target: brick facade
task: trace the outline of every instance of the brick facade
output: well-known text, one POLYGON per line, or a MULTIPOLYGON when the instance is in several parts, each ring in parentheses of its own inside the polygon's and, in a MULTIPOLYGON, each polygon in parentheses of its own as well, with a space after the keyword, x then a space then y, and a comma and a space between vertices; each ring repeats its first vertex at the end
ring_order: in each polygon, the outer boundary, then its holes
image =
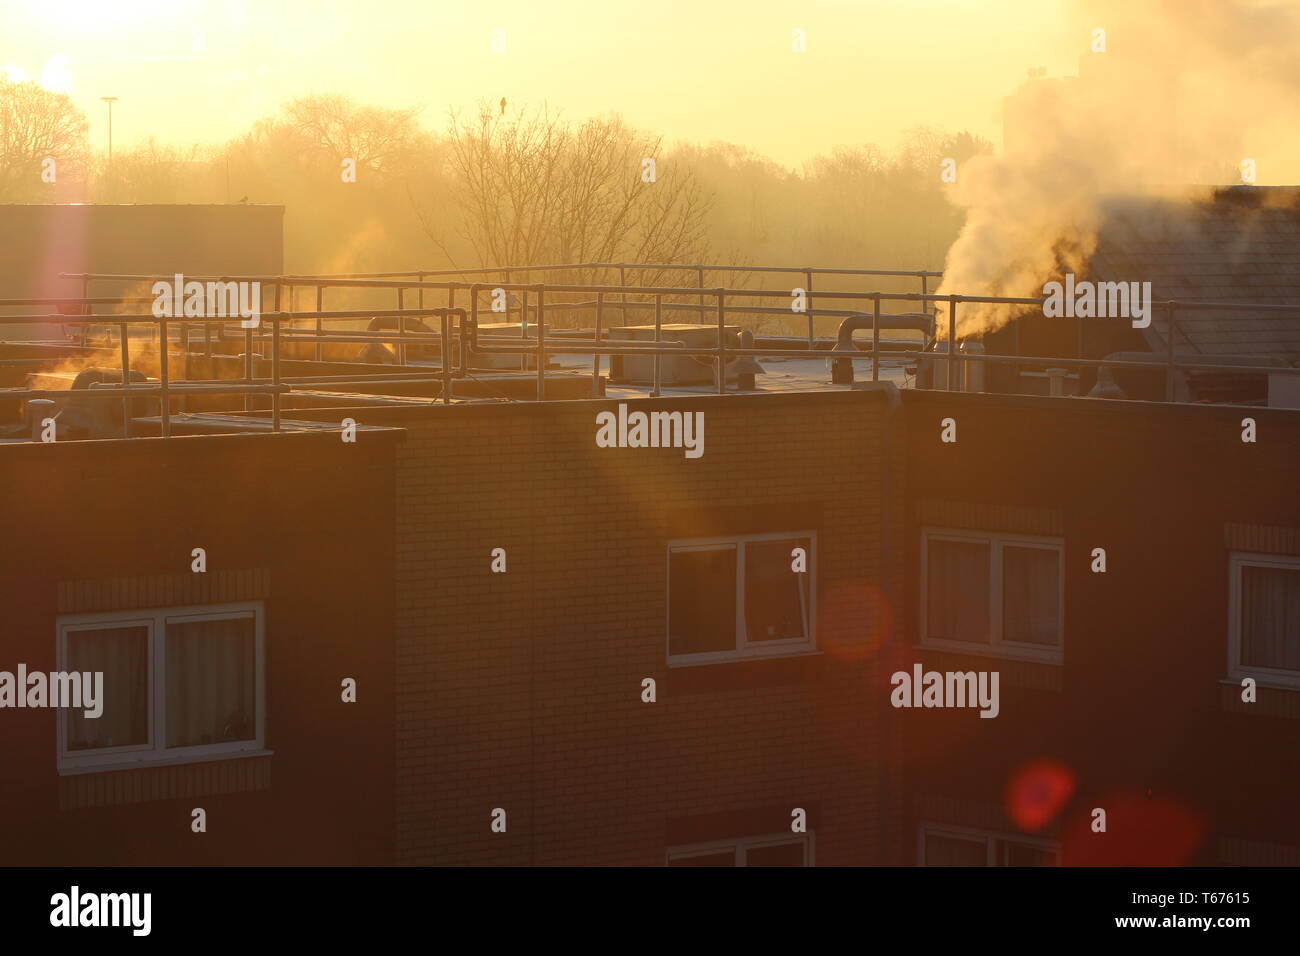
POLYGON ((880 587, 894 569, 882 554, 882 448, 889 415, 885 392, 640 401, 633 408, 705 411, 705 455, 689 461, 680 449, 596 448, 595 414, 618 404, 605 401, 452 408, 403 422, 409 433, 398 454, 397 729, 397 859, 404 864, 661 864, 674 833, 730 837, 746 814, 777 820, 788 831, 791 808, 817 806, 817 861, 820 865, 882 863, 895 850, 884 837, 898 808, 885 799, 895 755, 879 716, 884 679, 874 664, 880 641, 880 587), (797 530, 817 530, 818 656, 669 668, 666 664, 667 542, 714 533, 797 530), (491 574, 489 554, 496 547, 507 549, 508 572, 491 574), (507 833, 490 832, 490 812, 507 810, 507 833), (657 703, 641 702, 642 679, 657 680, 657 703))

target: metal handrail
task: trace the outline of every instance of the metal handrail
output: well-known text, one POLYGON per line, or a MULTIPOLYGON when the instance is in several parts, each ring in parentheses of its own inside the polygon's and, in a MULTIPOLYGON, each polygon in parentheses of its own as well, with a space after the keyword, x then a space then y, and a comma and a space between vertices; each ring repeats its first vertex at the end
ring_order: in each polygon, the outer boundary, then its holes
MULTIPOLYGON (((276 309, 262 314, 259 329, 244 329, 247 368, 243 379, 170 381, 168 323, 182 325, 182 343, 189 355, 189 325, 230 325, 238 316, 155 317, 152 313, 95 315, 85 311, 92 305, 136 305, 154 301, 146 296, 0 299, 0 308, 48 305, 79 308, 80 314, 56 313, 0 316, 0 325, 48 322, 65 326, 119 325, 123 385, 88 389, 85 396, 123 397, 158 394, 162 399, 162 434, 170 435, 169 395, 215 393, 272 395, 272 430, 280 431, 280 396, 297 388, 351 382, 355 384, 442 381, 444 404, 452 401, 452 341, 461 342, 461 372, 466 371, 470 355, 535 355, 538 400, 545 400, 547 357, 553 354, 593 355, 593 395, 599 388, 600 356, 607 354, 648 355, 658 359, 666 355, 709 356, 714 362, 719 395, 726 392, 726 364, 735 357, 809 357, 808 349, 730 347, 726 340, 726 314, 783 313, 783 309, 728 304, 728 300, 784 296, 782 291, 729 288, 498 283, 428 280, 428 275, 542 271, 555 267, 536 266, 489 270, 449 270, 370 275, 186 276, 187 281, 254 281, 276 287, 276 309), (439 340, 442 354, 440 374, 310 376, 283 378, 280 371, 280 347, 283 341, 315 342, 317 359, 325 342, 395 342, 404 367, 406 344, 439 340), (480 295, 497 288, 523 292, 522 314, 537 316, 537 334, 516 344, 489 342, 479 336, 480 295), (322 291, 332 287, 397 288, 400 305, 405 289, 417 289, 421 300, 417 308, 325 310, 322 291), (658 318, 666 308, 716 312, 717 344, 707 348, 662 340, 658 318), (656 310, 656 341, 633 345, 601 340, 604 309, 629 306, 656 310), (133 385, 126 382, 130 366, 128 325, 152 323, 159 325, 159 382, 133 385), (596 309, 595 341, 547 337, 547 307, 569 310, 596 309), (438 317, 442 331, 409 331, 403 321, 396 332, 326 329, 324 320, 405 317, 438 317), (308 311, 278 309, 280 288, 301 285, 317 289, 317 309, 308 311), (253 377, 252 343, 271 339, 271 378, 253 377), (424 290, 445 289, 449 305, 428 308, 423 304, 424 290), (548 293, 585 293, 595 299, 549 304, 548 293), (644 294, 654 296, 654 302, 609 302, 606 295, 644 294), (667 295, 697 295, 698 305, 662 302, 667 295), (316 329, 286 328, 284 324, 300 319, 316 319, 316 329), (459 290, 470 293, 469 308, 451 305, 459 290), (420 275, 419 281, 401 281, 376 276, 420 275)), ((1224 369, 1222 363, 1181 361, 1175 347, 1177 310, 1221 310, 1300 314, 1300 305, 1163 300, 1150 303, 1167 314, 1168 351, 1163 361, 1010 356, 960 352, 955 348, 957 308, 962 303, 1041 306, 1045 298, 872 291, 819 291, 819 299, 871 301, 872 311, 812 310, 819 314, 871 318, 872 348, 830 353, 838 361, 872 360, 874 378, 878 377, 881 326, 890 316, 879 311, 882 300, 947 305, 946 351, 909 353, 928 361, 946 361, 948 368, 946 390, 957 390, 959 364, 972 361, 1082 368, 1102 366, 1166 370, 1166 401, 1173 401, 1175 372, 1224 369)), ((779 271, 832 274, 933 276, 938 273, 753 267, 750 271, 779 271)), ((131 282, 169 280, 173 276, 84 273, 64 276, 84 281, 131 282)), ((40 398, 66 396, 66 390, 4 389, 4 397, 40 398)), ((1236 373, 1297 374, 1300 368, 1281 366, 1231 366, 1236 373)), ((594 267, 659 268, 652 264, 568 264, 569 269, 594 267)), ((672 266, 715 271, 744 271, 723 266, 672 266)))

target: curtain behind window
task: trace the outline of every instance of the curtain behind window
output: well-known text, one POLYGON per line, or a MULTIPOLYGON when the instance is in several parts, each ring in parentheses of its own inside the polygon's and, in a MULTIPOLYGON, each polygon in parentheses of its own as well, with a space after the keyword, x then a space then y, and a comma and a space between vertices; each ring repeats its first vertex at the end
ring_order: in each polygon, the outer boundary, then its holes
POLYGON ((166 625, 166 746, 171 748, 256 739, 255 691, 255 620, 250 617, 197 621, 168 621, 166 625))
POLYGON ((927 636, 931 638, 985 644, 989 643, 989 582, 990 546, 984 543, 930 539, 928 543, 927 568, 927 636))
POLYGON ((98 718, 86 718, 82 707, 64 711, 67 750, 76 751, 149 744, 148 627, 141 625, 67 632, 67 671, 102 672, 103 710, 98 718))
POLYGON ((1007 641, 1055 646, 1059 639, 1059 555, 1056 550, 1003 545, 1003 639, 1007 641))
POLYGON ((1300 671, 1300 571, 1290 569, 1241 565, 1241 663, 1245 665, 1300 671))

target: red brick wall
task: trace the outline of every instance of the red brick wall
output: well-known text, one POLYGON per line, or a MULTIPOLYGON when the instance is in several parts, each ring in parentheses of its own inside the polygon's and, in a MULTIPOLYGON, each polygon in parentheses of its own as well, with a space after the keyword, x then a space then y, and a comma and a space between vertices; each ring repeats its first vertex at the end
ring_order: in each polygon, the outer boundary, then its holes
POLYGON ((279 434, 0 446, 0 609, 0 669, 55 670, 57 614, 106 600, 125 606, 264 597, 266 609, 267 706, 266 743, 272 757, 64 777, 56 773, 55 710, 0 709, 0 864, 276 864, 385 863, 393 859, 393 616, 393 433, 367 432, 364 444, 343 444, 337 435, 279 434), (340 702, 340 681, 347 676, 358 680, 358 703, 340 702), (190 572, 192 548, 207 548, 208 574, 190 572), (190 832, 190 809, 207 810, 208 833, 190 832), (103 587, 70 583, 117 578, 103 587))
MULTIPOLYGON (((1078 775, 1075 796, 1059 820, 1074 819, 1098 806, 1127 807, 1110 813, 1107 847, 1099 839, 1067 845, 1065 862, 1174 862, 1157 834, 1185 808, 1202 821, 1194 862, 1216 863, 1216 836, 1300 846, 1293 796, 1300 790, 1300 710, 1283 706, 1295 692, 1262 690, 1259 705, 1223 706, 1228 634, 1228 524, 1300 527, 1300 414, 1266 408, 1177 406, 913 391, 906 394, 908 503, 906 620, 913 641, 920 598, 918 502, 939 501, 1040 510, 1059 515, 1065 546, 1065 663, 1027 667, 1057 672, 1054 690, 1033 674, 1010 675, 1027 665, 963 656, 965 665, 1002 671, 1001 714, 989 721, 969 711, 898 711, 907 743, 909 789, 916 795, 964 800, 976 817, 980 806, 1002 808, 1006 784, 1020 767, 1037 758, 1055 759, 1078 775), (1256 444, 1241 443, 1241 420, 1249 415, 1259 422, 1256 444), (1108 569, 1104 575, 1090 571, 1092 548, 1106 548, 1108 569), (940 443, 940 419, 956 419, 957 443, 940 443)), ((917 650, 927 669, 948 669, 936 652, 917 650)))
MULTIPOLYGON (((397 853, 399 862, 449 864, 661 864, 672 834, 709 832, 709 820, 756 818, 804 806, 815 818, 818 865, 879 863, 896 853, 896 800, 885 801, 887 787, 897 786, 897 748, 881 728, 886 677, 872 670, 880 638, 880 588, 897 585, 897 565, 881 559, 882 442, 886 439, 886 393, 862 391, 819 395, 713 397, 633 402, 634 409, 705 411, 705 454, 692 461, 679 449, 603 449, 595 447, 595 413, 618 406, 612 401, 462 407, 415 412, 363 410, 359 422, 400 424, 409 430, 397 462, 397 853), (666 558, 669 539, 710 533, 800 530, 811 523, 817 531, 818 657, 669 669, 666 665, 666 558), (490 574, 490 551, 507 549, 508 573, 490 574), (490 832, 490 813, 499 806, 508 812, 508 832, 490 832), (658 680, 658 703, 641 702, 641 680, 658 680)), ((890 519, 898 529, 900 485, 895 473, 890 519)))

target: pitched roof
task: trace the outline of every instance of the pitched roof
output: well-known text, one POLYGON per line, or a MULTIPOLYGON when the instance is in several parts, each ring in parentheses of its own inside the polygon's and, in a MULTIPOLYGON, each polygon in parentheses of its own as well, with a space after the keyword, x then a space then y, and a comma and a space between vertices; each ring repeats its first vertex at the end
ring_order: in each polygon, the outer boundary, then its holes
MULTIPOLYGON (((1104 203, 1105 216, 1089 271, 1097 281, 1150 281, 1154 299, 1297 305, 1295 314, 1218 310, 1180 310, 1175 316, 1175 352, 1180 355, 1271 355, 1293 365, 1300 364, 1300 190, 1295 187, 1231 187, 1195 198, 1166 196, 1117 199, 1104 203)), ((1163 354, 1167 351, 1168 321, 1160 309, 1144 333, 1151 351, 1163 354)))

